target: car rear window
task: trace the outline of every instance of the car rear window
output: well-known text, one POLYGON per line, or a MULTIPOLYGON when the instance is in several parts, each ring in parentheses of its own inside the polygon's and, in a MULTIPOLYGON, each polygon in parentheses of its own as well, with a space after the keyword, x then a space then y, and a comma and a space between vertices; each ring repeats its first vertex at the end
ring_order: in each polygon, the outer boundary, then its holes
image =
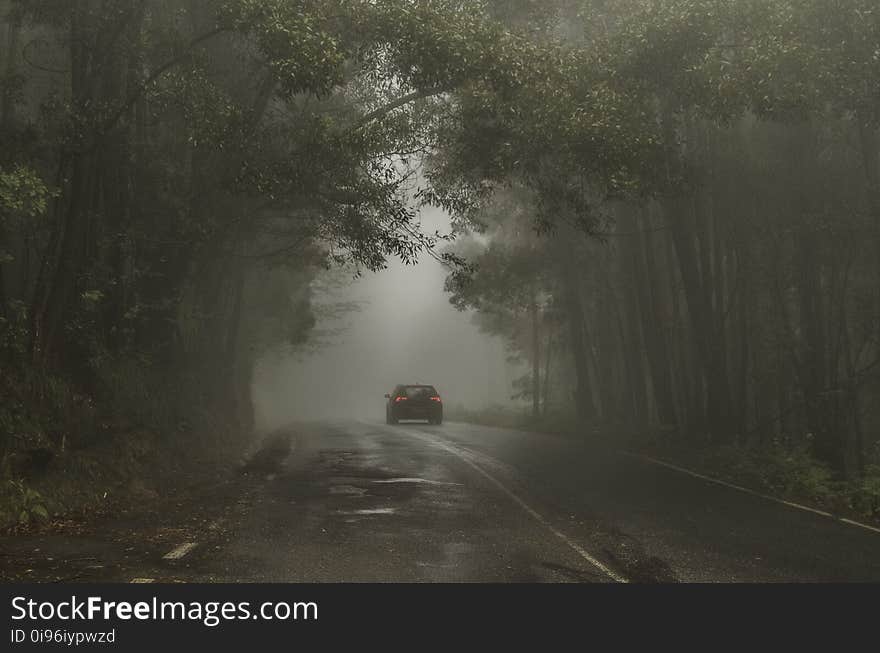
POLYGON ((407 386, 402 389, 400 394, 405 395, 410 399, 437 396, 437 392, 435 388, 431 386, 407 386))

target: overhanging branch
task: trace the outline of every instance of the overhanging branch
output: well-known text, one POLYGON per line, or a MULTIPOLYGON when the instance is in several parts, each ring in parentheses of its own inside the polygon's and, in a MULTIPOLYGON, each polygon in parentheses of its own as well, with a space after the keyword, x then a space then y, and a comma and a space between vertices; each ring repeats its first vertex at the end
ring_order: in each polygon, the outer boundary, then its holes
POLYGON ((395 110, 413 102, 443 93, 444 89, 436 89, 424 89, 419 91, 415 91, 400 97, 393 101, 361 117, 352 127, 352 131, 358 130, 370 123, 381 118, 395 110))

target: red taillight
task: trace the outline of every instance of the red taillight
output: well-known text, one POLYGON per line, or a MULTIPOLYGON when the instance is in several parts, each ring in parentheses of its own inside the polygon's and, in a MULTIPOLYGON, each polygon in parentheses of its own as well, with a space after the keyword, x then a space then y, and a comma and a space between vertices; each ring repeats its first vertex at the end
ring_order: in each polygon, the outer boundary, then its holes
POLYGON ((437 402, 441 402, 441 398, 438 396, 433 396, 432 398, 431 396, 431 400, 437 402))
POLYGON ((395 398, 395 402, 407 401, 407 397, 404 397, 400 396, 395 398))

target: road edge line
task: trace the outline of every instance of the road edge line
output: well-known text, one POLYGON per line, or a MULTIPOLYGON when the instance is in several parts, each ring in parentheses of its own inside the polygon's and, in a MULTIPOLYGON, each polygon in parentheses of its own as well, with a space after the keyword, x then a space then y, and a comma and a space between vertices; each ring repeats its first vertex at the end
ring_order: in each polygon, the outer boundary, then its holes
POLYGON ((474 462, 470 460, 454 447, 442 442, 427 439, 418 433, 416 437, 446 451, 465 463, 494 485, 512 500, 531 517, 584 559, 598 569, 615 582, 625 584, 630 583, 629 579, 616 572, 590 554, 587 550, 554 526, 538 512, 505 485, 474 462))
POLYGON ((785 506, 818 515, 839 522, 873 532, 880 533, 880 528, 866 524, 825 511, 752 490, 748 488, 714 478, 656 458, 623 450, 618 450, 618 454, 633 458, 676 471, 707 482, 732 489, 785 506))

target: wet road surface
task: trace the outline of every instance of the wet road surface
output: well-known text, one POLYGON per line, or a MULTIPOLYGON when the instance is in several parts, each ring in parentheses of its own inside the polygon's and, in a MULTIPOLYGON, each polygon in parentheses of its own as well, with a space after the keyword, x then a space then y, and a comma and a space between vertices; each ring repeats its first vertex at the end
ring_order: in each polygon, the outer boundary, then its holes
POLYGON ((880 581, 880 534, 707 482, 661 466, 557 436, 453 423, 437 426, 343 421, 295 426, 273 435, 245 471, 130 513, 104 519, 77 532, 0 538, 0 577, 5 580, 151 582, 194 581, 224 582, 553 582, 880 581))

